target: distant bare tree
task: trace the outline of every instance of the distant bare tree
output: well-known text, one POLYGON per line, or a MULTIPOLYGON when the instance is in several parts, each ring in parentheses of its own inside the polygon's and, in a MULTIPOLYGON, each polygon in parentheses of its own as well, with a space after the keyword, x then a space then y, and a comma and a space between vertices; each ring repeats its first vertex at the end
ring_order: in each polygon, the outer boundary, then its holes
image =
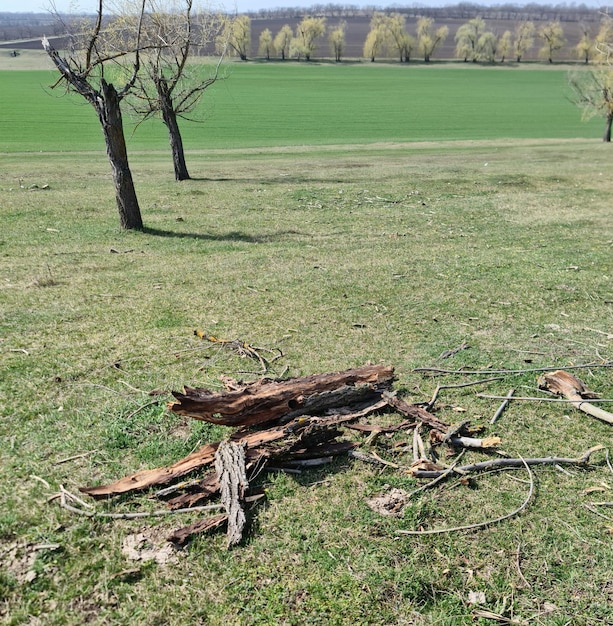
POLYGON ((498 41, 498 54, 502 63, 504 63, 507 57, 510 53, 512 49, 512 36, 511 31, 507 30, 503 34, 498 41))
POLYGON ((514 54, 517 62, 520 63, 525 54, 534 46, 534 38, 536 30, 533 22, 529 21, 521 21, 516 27, 514 41, 514 54))
POLYGON ((442 26, 436 29, 434 27, 434 19, 429 17, 420 17, 417 21, 417 37, 419 49, 424 58, 424 62, 429 62, 437 47, 443 44, 448 35, 449 29, 447 26, 442 26))
POLYGON ((284 61, 289 56, 290 46, 293 36, 293 30, 288 24, 282 26, 273 41, 274 48, 284 61))
POLYGON ((476 63, 480 59, 479 41, 485 32, 486 24, 482 18, 476 17, 461 25, 456 32, 455 38, 456 44, 456 56, 463 59, 465 62, 469 60, 476 63))
POLYGON ((565 41, 563 29, 559 21, 550 21, 543 25, 538 30, 538 35, 543 41, 543 45, 539 52, 541 57, 546 58, 549 63, 553 63, 553 56, 556 51, 563 47, 565 41))
POLYGON ((380 12, 374 12, 370 21, 370 29, 365 42, 363 52, 365 57, 369 58, 373 63, 384 50, 386 38, 385 19, 386 17, 384 13, 380 12))
POLYGON ((596 43, 592 35, 591 28, 585 23, 580 23, 581 37, 578 43, 575 47, 576 52, 579 59, 584 61, 587 65, 596 53, 596 43))
POLYGON ((264 56, 268 60, 270 60, 271 55, 274 54, 274 45, 272 33, 270 29, 266 28, 260 33, 258 50, 258 54, 264 56))
POLYGON ((319 17, 306 17, 296 26, 296 35, 294 41, 294 48, 295 54, 299 57, 303 55, 307 61, 311 60, 313 54, 317 48, 317 39, 321 37, 325 32, 326 19, 319 17))
POLYGON ((186 180, 190 178, 186 163, 183 142, 178 122, 179 118, 188 119, 206 90, 217 80, 219 67, 223 57, 223 53, 212 72, 207 77, 202 77, 203 67, 191 65, 187 62, 197 47, 208 46, 217 40, 221 26, 221 17, 212 13, 193 13, 193 0, 148 0, 149 10, 144 20, 143 37, 147 44, 142 55, 142 69, 135 83, 135 96, 126 100, 142 121, 159 115, 168 131, 176 181, 186 180))
POLYGON ((223 24, 222 30, 217 42, 217 53, 222 54, 227 51, 237 55, 243 61, 247 61, 251 42, 251 19, 245 14, 232 17, 227 17, 223 24))
POLYGON ((335 58, 335 62, 340 62, 344 51, 345 43, 345 33, 346 23, 342 21, 338 26, 330 31, 329 36, 329 42, 331 51, 335 58))

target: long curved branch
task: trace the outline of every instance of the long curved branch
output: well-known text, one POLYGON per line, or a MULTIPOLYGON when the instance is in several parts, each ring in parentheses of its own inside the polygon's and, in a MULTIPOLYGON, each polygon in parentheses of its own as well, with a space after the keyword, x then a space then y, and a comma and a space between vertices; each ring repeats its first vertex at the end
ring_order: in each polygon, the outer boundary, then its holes
POLYGON ((396 534, 411 535, 429 535, 440 534, 470 530, 481 529, 506 520, 516 516, 527 507, 532 498, 534 491, 534 476, 526 459, 521 459, 530 479, 529 491, 525 499, 522 504, 511 512, 493 519, 482 522, 460 526, 440 529, 418 530, 406 530, 400 529, 396 530, 396 534))

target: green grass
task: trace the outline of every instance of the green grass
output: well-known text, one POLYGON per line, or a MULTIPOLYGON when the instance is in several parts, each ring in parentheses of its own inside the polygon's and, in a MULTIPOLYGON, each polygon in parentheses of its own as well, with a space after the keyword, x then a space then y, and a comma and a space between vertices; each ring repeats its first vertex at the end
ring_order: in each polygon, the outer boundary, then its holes
MULTIPOLYGON (((287 146, 389 142, 530 138, 600 137, 602 130, 601 120, 582 122, 580 110, 572 104, 566 69, 484 68, 458 64, 449 66, 345 64, 270 63, 242 64, 233 63, 225 69, 226 80, 220 81, 208 90, 195 117, 204 123, 184 122, 182 127, 186 148, 190 150, 268 146, 287 146)), ((0 70, 0 108, 3 112, 0 122, 1 151, 62 151, 103 149, 103 142, 95 111, 79 97, 62 97, 62 88, 48 89, 58 76, 53 71, 25 72, 0 70)), ((160 123, 144 124, 132 135, 134 124, 125 113, 127 134, 131 150, 164 149, 168 139, 160 123)))
MULTIPOLYGON (((193 337, 194 327, 284 351, 275 371, 298 375, 342 369, 370 361, 394 364, 399 394, 411 401, 428 401, 438 383, 465 383, 463 375, 438 378, 413 371, 419 366, 521 368, 610 360, 613 304, 613 221, 610 147, 592 139, 463 140, 458 141, 189 151, 188 164, 196 180, 174 183, 166 150, 132 152, 132 166, 146 227, 145 232, 120 232, 108 164, 103 156, 52 152, 3 154, 0 169, 0 442, 0 619, 7 624, 189 624, 482 624, 468 600, 470 591, 483 591, 487 610, 540 625, 593 625, 613 622, 613 549, 607 521, 583 508, 591 499, 610 501, 613 477, 601 451, 589 469, 536 469, 536 496, 521 516, 479 532, 419 538, 396 535, 397 528, 444 527, 480 521, 506 513, 521 504, 528 487, 505 474, 482 476, 473 489, 451 484, 421 495, 399 520, 379 517, 364 502, 392 486, 411 490, 418 485, 404 472, 339 458, 331 467, 295 475, 263 475, 268 498, 250 513, 250 531, 243 545, 228 554, 221 535, 198 538, 168 566, 128 561, 120 549, 127 535, 154 530, 151 542, 197 517, 105 522, 72 515, 47 498, 60 489, 112 480, 134 471, 169 463, 206 442, 223 438, 226 430, 171 415, 147 392, 197 384, 220 389, 220 374, 255 379, 254 364, 193 337), (471 347, 441 361, 440 354, 464 342, 471 347), (57 543, 57 550, 32 548, 57 543), (586 496, 588 486, 604 489, 586 496)), ((592 445, 611 443, 611 427, 560 404, 512 403, 494 428, 487 425, 499 402, 477 397, 478 393, 536 395, 535 374, 525 373, 481 386, 442 390, 437 405, 441 420, 468 418, 500 436, 508 454, 577 456, 592 445)), ((99 512, 158 508, 149 493, 94 504, 99 512)), ((407 467, 410 455, 393 451, 392 445, 412 435, 403 433, 364 448, 407 467)), ((591 388, 613 398, 610 369, 594 368, 578 372, 591 388)), ((85 136, 73 149, 91 149, 85 136)))

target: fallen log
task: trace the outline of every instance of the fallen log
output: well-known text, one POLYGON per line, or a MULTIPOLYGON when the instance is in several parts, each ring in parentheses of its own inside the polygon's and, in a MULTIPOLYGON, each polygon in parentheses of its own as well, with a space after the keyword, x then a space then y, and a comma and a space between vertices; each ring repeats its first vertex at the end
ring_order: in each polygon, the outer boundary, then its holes
MULTIPOLYGON (((176 401, 169 403, 168 408, 173 412, 200 420, 228 426, 251 426, 270 422, 290 413, 294 418, 298 411, 310 412, 308 407, 314 402, 313 396, 337 390, 343 387, 367 386, 373 393, 390 387, 394 379, 394 367, 379 365, 367 365, 358 368, 332 373, 315 375, 281 381, 265 379, 245 385, 241 388, 214 393, 207 389, 186 387, 183 392, 173 392, 176 401)), ((365 391, 361 391, 362 400, 365 391)), ((336 398, 335 405, 340 404, 336 398)))
POLYGON ((584 400, 598 397, 592 392, 591 392, 581 380, 566 371, 558 370, 557 371, 546 373, 539 377, 538 382, 540 388, 548 390, 560 396, 567 398, 573 406, 591 416, 613 425, 613 414, 584 400))

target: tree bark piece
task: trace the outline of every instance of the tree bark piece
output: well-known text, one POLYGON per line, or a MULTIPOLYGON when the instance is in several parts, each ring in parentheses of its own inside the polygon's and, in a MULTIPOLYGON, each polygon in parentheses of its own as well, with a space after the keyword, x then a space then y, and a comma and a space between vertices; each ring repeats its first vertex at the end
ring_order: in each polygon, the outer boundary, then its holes
POLYGON ((168 538, 168 540, 176 545, 181 546, 185 545, 190 538, 195 534, 203 533, 217 528, 227 521, 228 517, 227 514, 219 514, 219 515, 208 517, 185 527, 175 530, 168 538))
POLYGON ((613 414, 590 403, 585 401, 586 398, 596 398, 595 394, 588 389, 582 381, 566 371, 559 370, 557 371, 543 374, 539 379, 538 383, 540 388, 548 390, 558 395, 567 398, 578 409, 598 419, 613 425, 613 414))
POLYGON ((186 387, 183 393, 172 392, 177 401, 169 403, 169 409, 176 413, 212 423, 230 426, 248 426, 270 422, 286 414, 301 410, 309 401, 313 402, 312 396, 335 390, 345 386, 370 385, 373 391, 389 387, 394 379, 394 367, 379 365, 367 365, 362 367, 334 373, 322 374, 280 381, 263 379, 237 390, 214 393, 206 389, 186 387))
POLYGON ((416 405, 409 404, 405 401, 398 398, 393 393, 384 393, 383 396, 387 403, 401 414, 414 419, 420 421, 434 429, 445 434, 449 429, 450 425, 440 420, 435 416, 422 408, 416 405))
POLYGON ((246 519, 242 505, 245 493, 248 489, 249 485, 246 474, 245 461, 245 451, 244 446, 230 441, 225 441, 220 443, 215 455, 215 465, 221 493, 221 501, 226 511, 228 517, 227 538, 227 547, 229 548, 240 543, 246 519))

